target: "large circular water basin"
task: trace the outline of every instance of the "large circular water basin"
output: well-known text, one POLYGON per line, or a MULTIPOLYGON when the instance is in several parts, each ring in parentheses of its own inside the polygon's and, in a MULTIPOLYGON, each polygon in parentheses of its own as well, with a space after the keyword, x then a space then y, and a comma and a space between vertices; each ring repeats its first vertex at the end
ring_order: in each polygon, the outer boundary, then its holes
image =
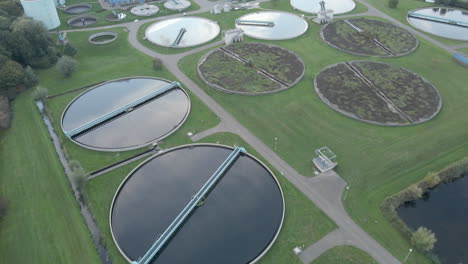
POLYGON ((73 100, 63 112, 61 124, 65 135, 78 145, 91 149, 103 151, 119 151, 133 149, 152 144, 166 137, 179 128, 188 116, 190 109, 190 98, 183 89, 175 83, 160 79, 148 77, 136 77, 109 81, 98 85, 84 92, 73 100))
POLYGON ((91 10, 92 6, 91 4, 85 3, 80 3, 78 4, 70 5, 63 9, 64 12, 68 14, 79 14, 87 12, 91 10))
POLYGON ((191 2, 186 0, 169 0, 164 3, 164 7, 169 10, 176 11, 181 11, 186 9, 190 7, 191 6, 191 2))
POLYGON ((226 172, 216 175, 217 170, 235 150, 227 146, 207 144, 196 144, 183 146, 165 151, 150 158, 133 170, 121 184, 114 197, 110 213, 111 230, 114 240, 123 256, 130 262, 138 259, 146 254, 153 245, 166 238, 167 242, 163 244, 162 250, 151 252, 157 252, 151 263, 166 264, 191 264, 195 263, 212 264, 244 264, 257 262, 273 244, 281 228, 284 216, 284 201, 280 185, 269 169, 254 157, 246 153, 233 158, 226 172), (190 207, 192 200, 214 176, 216 180, 215 184, 196 207, 190 207), (192 209, 179 225, 171 225, 188 207, 192 209), (167 236, 169 226, 176 227, 171 236, 167 236))
POLYGON ((325 2, 325 9, 329 9, 333 10, 334 14, 341 14, 349 12, 353 10, 356 6, 353 0, 290 0, 290 4, 291 4, 293 8, 306 13, 317 14, 321 9, 320 2, 323 1, 325 2))
POLYGON ((216 22, 208 19, 197 17, 180 17, 161 21, 153 24, 146 29, 145 34, 146 38, 151 42, 157 45, 166 47, 181 48, 196 46, 210 41, 217 37, 220 32, 220 27, 216 22))
POLYGON ((450 39, 468 41, 468 12, 462 10, 450 8, 435 7, 433 8, 427 8, 415 10, 408 12, 407 20, 413 26, 421 30, 429 33, 438 36, 450 39))
POLYGON ((308 28, 308 23, 302 18, 296 15, 287 12, 271 11, 263 11, 248 14, 243 16, 236 20, 236 28, 241 28, 247 36, 258 39, 271 40, 283 40, 298 37, 306 32, 308 28))

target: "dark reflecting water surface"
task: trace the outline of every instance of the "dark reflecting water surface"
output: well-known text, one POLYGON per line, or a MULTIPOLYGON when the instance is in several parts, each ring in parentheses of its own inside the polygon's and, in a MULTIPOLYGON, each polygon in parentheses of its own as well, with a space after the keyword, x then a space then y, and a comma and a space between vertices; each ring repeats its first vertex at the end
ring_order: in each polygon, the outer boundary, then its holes
MULTIPOLYGON (((132 111, 73 139, 80 143, 92 147, 104 149, 114 149, 134 147, 149 143, 169 133, 183 121, 189 110, 189 100, 186 94, 180 89, 175 89, 137 108, 132 111)), ((69 131, 98 118, 168 84, 167 82, 159 80, 143 78, 139 79, 133 79, 121 80, 105 84, 89 91, 76 99, 65 112, 62 123, 65 131, 69 131)))
POLYGON ((451 183, 441 185, 427 193, 423 199, 410 202, 397 209, 398 214, 406 224, 415 230, 420 226, 424 226, 434 231, 437 239, 438 240, 433 251, 446 264, 451 264, 468 263, 468 174, 464 174, 466 176, 451 183))
MULTIPOLYGON (((283 209, 282 198, 278 185, 266 169, 253 159, 247 156, 241 156, 224 176, 207 198, 205 204, 197 209, 156 260, 158 264, 212 263, 235 264, 248 263, 259 255, 269 244, 276 234, 282 219, 283 209)), ((162 233, 229 154, 232 150, 227 148, 208 146, 197 146, 193 148, 188 147, 160 155, 139 168, 124 184, 115 201, 112 216, 112 228, 118 245, 130 259, 135 260, 142 256, 157 238, 162 233)))
MULTIPOLYGON (((453 39, 464 40, 468 41, 468 27, 463 27, 449 24, 445 23, 435 22, 423 19, 408 17, 410 23, 417 28, 435 35, 447 38, 453 39)), ((456 9, 438 8, 428 8, 415 11, 416 14, 420 14, 443 18, 463 22, 468 24, 468 12, 461 11, 456 9)))

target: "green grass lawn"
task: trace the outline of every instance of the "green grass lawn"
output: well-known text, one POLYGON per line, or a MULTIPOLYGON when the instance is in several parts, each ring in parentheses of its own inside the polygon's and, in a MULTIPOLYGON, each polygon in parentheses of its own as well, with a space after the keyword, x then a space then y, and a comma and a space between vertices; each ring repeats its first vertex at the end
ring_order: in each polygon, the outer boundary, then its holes
MULTIPOLYGON (((80 64, 71 78, 63 79, 54 68, 38 71, 41 86, 48 88, 50 94, 56 94, 103 81, 132 76, 151 76, 175 81, 175 77, 166 70, 153 71, 151 58, 135 50, 127 41, 127 33, 120 29, 114 30, 119 34, 117 40, 107 45, 93 45, 88 43, 87 37, 94 32, 75 32, 69 34, 69 40, 78 50, 76 58, 80 64)), ((71 100, 83 91, 75 92, 47 100, 47 109, 63 147, 69 158, 79 160, 87 173, 118 161, 142 151, 142 149, 124 152, 110 153, 94 151, 80 147, 69 140, 62 132, 60 126, 60 119, 63 111, 71 100)), ((188 91, 191 98, 191 113, 181 129, 166 140, 178 141, 181 137, 186 139, 186 132, 196 133, 216 125, 219 121, 218 117, 211 112, 208 108, 188 91)))
MULTIPOLYGON (((277 240, 268 253, 263 257, 259 263, 264 264, 301 264, 301 261, 293 254, 292 249, 297 246, 305 245, 309 245, 318 240, 334 229, 336 226, 299 191, 276 171, 273 170, 280 183, 284 193, 286 205, 285 220, 281 231, 277 240)), ((126 166, 100 176, 88 182, 85 186, 85 196, 101 231, 113 263, 126 263, 124 259, 120 254, 111 237, 109 223, 109 212, 112 199, 117 189, 121 182, 125 177, 139 162, 135 162, 126 166)), ((255 151, 236 135, 229 133, 218 133, 203 139, 199 142, 218 143, 228 145, 241 145, 245 147, 250 154, 262 159, 255 151)), ((185 142, 178 142, 178 145, 192 143, 187 139, 185 142)))
POLYGON ((370 256, 366 253, 361 250, 351 246, 338 246, 329 250, 323 254, 318 258, 310 264, 377 264, 377 262, 370 256))
POLYGON ((460 52, 464 53, 468 55, 468 47, 464 48, 463 48, 456 50, 458 51, 462 51, 460 52))
MULTIPOLYGON (((278 138, 278 154, 303 175, 313 175, 310 161, 314 149, 325 145, 330 147, 338 156, 339 165, 337 171, 352 187, 345 205, 352 218, 398 258, 402 259, 410 246, 404 238, 392 228, 383 216, 379 208, 380 203, 385 197, 402 189, 426 175, 430 171, 435 171, 467 155, 468 151, 466 133, 468 126, 468 116, 463 114, 466 104, 468 76, 465 69, 451 60, 451 55, 421 39, 419 48, 410 55, 399 58, 365 58, 372 61, 378 61, 398 65, 423 76, 438 88, 443 100, 442 111, 431 121, 420 125, 400 128, 383 127, 365 124, 340 115, 328 107, 318 98, 313 88, 313 79, 320 70, 328 65, 347 60, 360 60, 364 58, 340 52, 326 45, 319 39, 319 26, 310 24, 308 32, 295 40, 273 42, 297 53, 306 63, 306 74, 301 82, 289 90, 273 95, 252 97, 226 94, 207 87, 197 76, 195 63, 205 52, 195 54, 185 58, 179 64, 184 72, 266 144, 272 149, 274 145, 274 137, 278 138), (366 224, 362 219, 369 219, 366 224)), ((418 254, 413 254, 414 263, 429 263, 429 260, 418 254)))
POLYGON ((0 263, 58 263, 100 263, 98 255, 79 210, 79 206, 75 199, 42 120, 29 92, 25 92, 15 99, 13 106, 14 117, 11 128, 0 132, 0 196, 5 197, 9 202, 9 208, 7 216, 0 223, 0 263))

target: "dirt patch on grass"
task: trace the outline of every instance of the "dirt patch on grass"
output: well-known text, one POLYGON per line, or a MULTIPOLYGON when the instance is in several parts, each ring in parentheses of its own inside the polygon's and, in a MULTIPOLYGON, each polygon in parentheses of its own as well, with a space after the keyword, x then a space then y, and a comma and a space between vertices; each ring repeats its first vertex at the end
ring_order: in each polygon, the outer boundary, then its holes
POLYGON ((271 93, 281 91, 291 87, 301 80, 304 74, 305 66, 301 59, 293 53, 283 48, 274 45, 255 43, 237 43, 228 46, 213 50, 201 58, 198 67, 199 76, 210 86, 225 92, 249 95, 255 95, 271 93))
POLYGON ((416 49, 418 45, 418 41, 411 33, 404 29, 384 21, 360 18, 352 19, 339 20, 329 24, 322 28, 321 33, 322 39, 329 45, 345 52, 357 55, 386 57, 394 57, 406 55, 410 53, 416 49))
POLYGON ((439 112, 442 104, 441 98, 437 90, 426 80, 420 76, 405 69, 389 64, 365 61, 352 61, 332 65, 324 69, 315 78, 315 89, 322 100, 335 110, 347 116, 366 122, 374 124, 396 126, 417 124, 429 120, 439 112))

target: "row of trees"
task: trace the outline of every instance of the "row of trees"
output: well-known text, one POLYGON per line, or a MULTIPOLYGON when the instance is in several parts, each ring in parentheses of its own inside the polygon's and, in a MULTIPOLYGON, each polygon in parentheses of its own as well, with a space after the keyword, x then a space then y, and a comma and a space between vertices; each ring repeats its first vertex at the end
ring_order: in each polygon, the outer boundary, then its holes
POLYGON ((4 95, 13 98, 19 91, 33 86, 38 82, 32 68, 46 68, 51 66, 56 63, 58 58, 57 53, 47 30, 42 23, 23 16, 23 9, 19 2, 11 0, 0 0, 0 95, 4 95))

